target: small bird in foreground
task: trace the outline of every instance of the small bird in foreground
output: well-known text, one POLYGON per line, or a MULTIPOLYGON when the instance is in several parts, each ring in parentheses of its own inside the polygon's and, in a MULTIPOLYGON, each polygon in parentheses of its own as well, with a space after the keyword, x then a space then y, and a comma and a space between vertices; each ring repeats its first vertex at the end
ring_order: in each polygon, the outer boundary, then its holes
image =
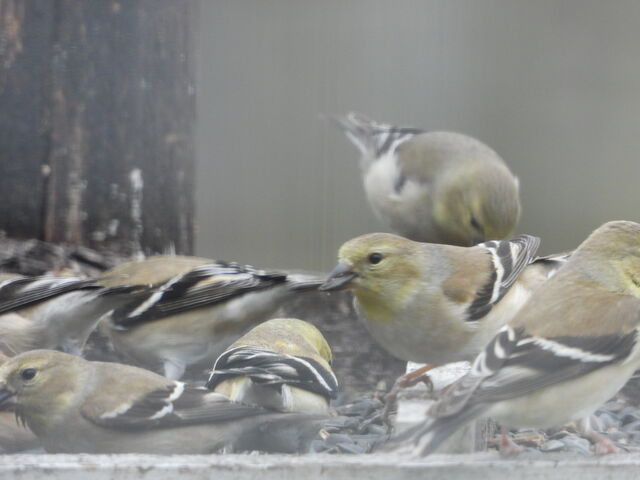
POLYGON ((488 146, 469 136, 452 132, 427 132, 414 128, 403 128, 376 122, 359 113, 351 112, 344 116, 330 117, 341 127, 348 138, 361 152, 361 169, 367 198, 376 215, 396 233, 417 241, 469 246, 491 239, 502 239, 511 235, 520 217, 519 183, 501 158, 488 146))
MULTIPOLYGON (((502 328, 475 360, 469 373, 446 390, 441 398, 429 411, 427 421, 402 435, 399 439, 413 438, 417 444, 417 451, 424 455, 431 453, 460 426, 479 416, 492 417, 502 424, 514 427, 550 428, 572 421, 585 419, 619 390, 640 366, 640 224, 627 221, 615 221, 601 226, 588 237, 559 271, 536 291, 511 322, 502 328)), ((596 453, 610 453, 618 450, 611 441, 593 431, 583 422, 585 433, 595 442, 596 453)))
POLYGON ((106 288, 100 284, 98 279, 87 279, 75 277, 55 276, 24 277, 12 274, 0 274, 0 352, 10 356, 33 349, 57 349, 71 354, 80 355, 89 335, 104 314, 130 300, 138 288, 125 285, 106 288))
POLYGON ((255 327, 229 347, 217 360, 210 375, 207 387, 240 403, 256 405, 285 412, 328 414, 330 399, 337 395, 338 383, 330 365, 332 357, 330 346, 320 331, 310 323, 294 318, 279 318, 267 321, 255 327))
POLYGON ((51 350, 33 350, 12 358, 0 366, 0 403, 13 401, 17 417, 35 433, 48 453, 143 453, 166 454, 206 454, 230 449, 234 451, 255 450, 290 453, 305 451, 326 422, 335 417, 274 412, 233 402, 223 395, 167 379, 152 372, 128 365, 88 361, 78 357, 51 350))
MULTIPOLYGON (((37 438, 34 435, 26 426, 19 424, 16 420, 15 414, 12 405, 8 402, 0 410, 0 453, 10 453, 37 448, 39 446, 37 438)), ((0 353, 0 365, 9 358, 0 353)))
POLYGON ((401 388, 425 379, 424 374, 433 367, 452 362, 473 360, 486 344, 526 301, 535 290, 565 262, 566 255, 535 258, 540 241, 537 237, 522 235, 509 240, 491 241, 471 247, 464 247, 416 242, 392 234, 374 233, 354 238, 345 243, 339 250, 339 262, 320 289, 324 291, 350 289, 354 295, 356 308, 373 338, 391 354, 403 360, 429 364, 414 372, 400 377, 392 389, 387 403, 388 409, 401 388))
POLYGON ((135 296, 129 303, 112 311, 101 323, 101 331, 109 336, 115 349, 139 365, 162 371, 167 378, 180 379, 188 366, 204 362, 208 364, 251 327, 265 320, 292 296, 304 291, 315 290, 324 280, 307 275, 259 270, 249 266, 192 257, 168 256, 156 256, 143 261, 123 264, 105 273, 105 278, 112 279, 105 285, 112 286, 119 283, 132 285, 139 284, 152 285, 147 294, 135 296))

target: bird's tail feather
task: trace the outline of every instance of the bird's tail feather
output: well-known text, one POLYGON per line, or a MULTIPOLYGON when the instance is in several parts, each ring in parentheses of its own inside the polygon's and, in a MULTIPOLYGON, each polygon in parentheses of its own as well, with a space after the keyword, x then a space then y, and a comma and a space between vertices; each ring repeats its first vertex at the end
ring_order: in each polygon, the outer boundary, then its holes
POLYGON ((460 428, 467 423, 481 414, 484 408, 480 406, 476 406, 464 410, 457 414, 452 416, 439 418, 430 418, 421 424, 415 426, 403 432, 392 439, 390 445, 393 450, 394 445, 398 446, 408 441, 412 441, 415 446, 414 453, 420 456, 426 456, 432 453, 444 442, 460 428))
POLYGON ((379 148, 378 140, 375 135, 383 129, 390 128, 390 126, 380 124, 357 112, 350 112, 344 116, 338 115, 332 115, 328 116, 345 134, 353 144, 357 147, 361 154, 373 156, 379 148))
POLYGON ((384 123, 380 123, 370 119, 364 115, 356 112, 350 112, 344 116, 329 116, 343 131, 350 140, 360 151, 364 158, 373 159, 382 157, 395 150, 400 144, 418 134, 423 133, 423 130, 411 127, 399 127, 384 123))

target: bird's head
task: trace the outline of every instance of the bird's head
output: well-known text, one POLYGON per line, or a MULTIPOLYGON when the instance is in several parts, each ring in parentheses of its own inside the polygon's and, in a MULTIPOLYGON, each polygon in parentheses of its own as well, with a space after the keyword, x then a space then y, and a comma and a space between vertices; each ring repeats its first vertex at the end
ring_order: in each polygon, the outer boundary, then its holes
POLYGON ((464 169, 444 183, 439 194, 434 196, 435 200, 433 210, 434 223, 440 237, 448 243, 463 246, 471 246, 489 240, 505 239, 511 235, 520 218, 520 205, 518 181, 505 166, 504 168, 489 169, 464 169))
POLYGON ((361 305, 370 316, 389 315, 420 287, 422 280, 421 271, 425 244, 412 241, 396 235, 384 233, 373 233, 354 238, 345 243, 339 250, 339 262, 319 290, 326 291, 351 289, 361 305))
POLYGON ((16 415, 27 423, 35 433, 53 421, 58 407, 62 407, 65 403, 65 398, 71 394, 77 380, 76 370, 81 359, 64 353, 48 350, 32 350, 11 358, 0 366, 0 407, 4 404, 11 402, 15 405, 16 415))
POLYGON ((596 281, 600 283, 608 290, 630 294, 640 297, 640 224, 630 221, 612 221, 606 223, 594 231, 572 255, 572 265, 579 265, 579 269, 596 281))

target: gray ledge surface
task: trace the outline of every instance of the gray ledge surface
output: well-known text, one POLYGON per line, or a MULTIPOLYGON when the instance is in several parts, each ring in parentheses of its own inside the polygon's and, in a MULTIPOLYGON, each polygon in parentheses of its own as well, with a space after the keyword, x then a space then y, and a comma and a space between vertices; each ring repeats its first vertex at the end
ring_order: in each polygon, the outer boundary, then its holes
POLYGON ((0 455, 0 479, 95 480, 164 479, 204 479, 227 480, 236 479, 287 480, 299 478, 310 480, 325 478, 336 480, 381 479, 400 478, 404 480, 490 478, 494 480, 556 479, 577 478, 581 480, 624 479, 637 480, 640 470, 640 454, 623 454, 598 457, 584 457, 576 455, 541 454, 502 459, 498 454, 483 453, 459 455, 436 455, 423 459, 388 454, 351 456, 347 455, 307 455, 303 456, 261 455, 154 456, 148 455, 0 455))

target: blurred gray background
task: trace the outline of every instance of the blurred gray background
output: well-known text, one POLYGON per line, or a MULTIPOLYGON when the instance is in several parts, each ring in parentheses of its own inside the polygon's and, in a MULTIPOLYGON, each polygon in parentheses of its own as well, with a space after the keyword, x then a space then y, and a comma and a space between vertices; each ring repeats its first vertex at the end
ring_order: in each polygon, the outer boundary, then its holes
POLYGON ((336 128, 319 118, 319 114, 358 110, 377 120, 409 126, 455 130, 476 136, 494 148, 520 177, 523 212, 518 231, 541 236, 543 254, 575 247, 597 225, 612 219, 640 220, 638 181, 640 173, 640 1, 559 0, 374 0, 266 0, 202 1, 199 9, 197 41, 197 147, 198 155, 196 252, 200 255, 268 267, 328 270, 334 265, 339 244, 358 234, 384 230, 366 204, 358 166, 359 153, 336 128))

